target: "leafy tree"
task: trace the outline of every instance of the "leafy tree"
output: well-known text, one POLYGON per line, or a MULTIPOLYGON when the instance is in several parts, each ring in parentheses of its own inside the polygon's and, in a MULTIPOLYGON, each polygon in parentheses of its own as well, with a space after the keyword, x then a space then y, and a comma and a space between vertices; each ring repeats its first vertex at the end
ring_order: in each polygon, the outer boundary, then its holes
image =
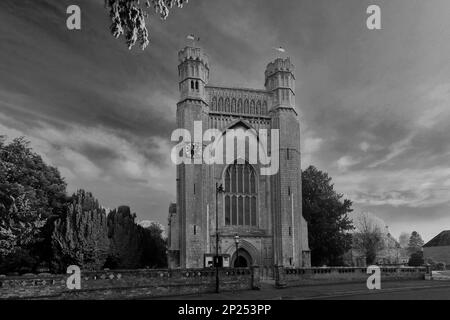
POLYGON ((145 228, 135 223, 136 213, 131 214, 129 206, 121 206, 117 209, 110 212, 107 218, 108 228, 108 236, 110 240, 110 252, 105 267, 113 269, 122 268, 142 268, 144 267, 159 268, 167 266, 166 248, 166 239, 162 237, 163 231, 162 226, 154 222, 145 228))
POLYGON ((22 256, 27 252, 34 255, 40 252, 44 255, 49 251, 36 249, 45 242, 47 234, 44 227, 50 218, 61 213, 63 209, 65 200, 66 184, 57 169, 44 163, 41 157, 32 151, 28 142, 23 138, 17 138, 8 144, 6 142, 6 137, 2 136, 0 140, 0 264, 8 264, 8 260, 14 258, 13 255, 20 250, 22 256))
POLYGON ((159 14, 162 19, 166 19, 169 14, 169 10, 175 5, 181 8, 188 0, 120 0, 105 0, 105 6, 109 11, 110 16, 112 23, 110 28, 112 35, 117 38, 124 34, 128 48, 130 49, 139 41, 141 48, 144 49, 149 45, 149 35, 145 20, 148 18, 148 9, 153 7, 156 14, 159 14))
POLYGON ((167 242, 163 235, 163 229, 161 225, 157 223, 153 222, 148 227, 144 228, 144 241, 143 245, 144 249, 143 256, 143 265, 146 266, 160 268, 167 267, 167 257, 166 253, 167 247, 167 242))
POLYGON ((355 219, 356 230, 353 235, 353 246, 365 255, 366 259, 366 264, 371 265, 375 263, 378 252, 385 248, 385 244, 384 237, 382 232, 382 228, 384 223, 380 220, 368 213, 359 214, 355 219))
POLYGON ((408 265, 411 266, 420 266, 424 265, 424 263, 423 252, 419 251, 412 253, 408 262, 408 265))
POLYGON ((437 270, 441 271, 446 270, 446 263, 444 262, 438 262, 437 264, 436 262, 435 269, 436 270, 437 270))
POLYGON ((422 246, 424 245, 424 242, 421 237, 419 233, 415 231, 413 231, 409 239, 408 248, 408 252, 411 254, 422 250, 422 246))
POLYGON ((135 213, 132 214, 128 206, 120 206, 117 210, 115 209, 109 213, 107 218, 108 232, 108 237, 110 240, 110 252, 105 266, 112 269, 121 268, 130 268, 130 269, 142 267, 143 245, 143 228, 135 223, 136 215, 135 213))
POLYGON ((55 271, 63 272, 70 264, 75 264, 86 270, 97 270, 103 267, 108 256, 109 250, 109 240, 107 236, 107 222, 106 211, 99 204, 92 194, 83 190, 79 190, 70 200, 66 208, 66 212, 54 222, 54 229, 52 235, 52 243, 53 255, 52 264, 55 271))
POLYGON ((353 229, 352 222, 347 215, 352 211, 351 207, 352 203, 349 199, 342 199, 343 195, 338 193, 334 190, 334 186, 331 182, 332 178, 325 172, 319 170, 313 166, 309 166, 302 174, 303 210, 303 215, 308 223, 308 233, 312 264, 317 266, 325 264, 330 265, 343 265, 342 257, 344 253, 350 249, 351 245, 351 236, 348 232, 353 229))

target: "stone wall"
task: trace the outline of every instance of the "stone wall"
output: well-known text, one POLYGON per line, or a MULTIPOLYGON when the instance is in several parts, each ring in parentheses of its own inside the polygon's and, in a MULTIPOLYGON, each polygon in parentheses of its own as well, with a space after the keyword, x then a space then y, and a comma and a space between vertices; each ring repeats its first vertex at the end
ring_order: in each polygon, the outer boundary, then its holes
MULTIPOLYGON (((81 272, 81 290, 68 290, 66 284, 68 275, 57 275, 43 274, 0 278, 0 299, 132 299, 145 298, 215 292, 215 269, 187 269, 171 270, 166 269, 162 270, 122 270, 91 272, 81 272)), ((219 273, 221 291, 248 290, 259 286, 259 272, 258 267, 252 268, 221 269, 219 273)))
MULTIPOLYGON (((66 284, 68 275, 54 275, 46 274, 10 277, 0 277, 0 300, 5 299, 133 299, 182 295, 215 292, 215 269, 184 269, 174 270, 162 269, 160 270, 121 270, 94 272, 82 272, 81 279, 81 290, 68 290, 66 284)), ((280 267, 275 267, 274 272, 277 287, 356 282, 366 282, 369 275, 366 268, 351 267, 317 268, 301 268, 297 269, 280 267)), ((265 276, 257 266, 250 268, 231 268, 221 269, 219 273, 221 291, 233 291, 257 289, 260 287, 260 279, 265 276)), ((426 267, 381 267, 381 281, 404 280, 417 280, 425 278, 426 267)))
MULTIPOLYGON (((370 274, 367 274, 367 268, 353 267, 341 267, 319 268, 306 268, 294 269, 290 268, 276 267, 275 272, 276 283, 278 287, 323 284, 351 282, 366 282, 370 274)), ((381 267, 381 281, 416 280, 421 280, 425 279, 426 267, 381 267)))

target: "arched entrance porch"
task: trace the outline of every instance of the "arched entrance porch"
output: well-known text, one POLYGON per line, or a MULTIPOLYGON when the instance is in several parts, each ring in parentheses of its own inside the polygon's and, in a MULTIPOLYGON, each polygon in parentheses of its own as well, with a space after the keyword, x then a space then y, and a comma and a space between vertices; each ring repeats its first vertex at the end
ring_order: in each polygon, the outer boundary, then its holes
POLYGON ((235 268, 243 268, 252 266, 253 263, 252 258, 248 251, 242 248, 239 248, 238 252, 234 252, 234 253, 231 259, 231 266, 235 268))
POLYGON ((242 265, 246 264, 246 267, 250 267, 256 265, 260 266, 260 256, 259 252, 254 245, 245 239, 241 238, 238 246, 239 250, 239 254, 236 254, 236 245, 232 237, 230 243, 225 252, 225 253, 230 255, 230 267, 234 267, 236 262, 238 265, 242 265), (237 258, 239 256, 239 260, 237 263, 237 258))

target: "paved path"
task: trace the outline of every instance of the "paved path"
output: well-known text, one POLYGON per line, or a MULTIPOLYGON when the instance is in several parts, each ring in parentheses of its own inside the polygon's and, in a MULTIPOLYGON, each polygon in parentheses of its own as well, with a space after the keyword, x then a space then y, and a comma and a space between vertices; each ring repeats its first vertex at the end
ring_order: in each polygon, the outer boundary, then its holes
POLYGON ((382 291, 375 294, 356 295, 346 296, 342 296, 331 298, 323 298, 329 300, 331 299, 336 300, 450 300, 450 284, 446 286, 434 286, 434 287, 399 290, 395 291, 382 291))
POLYGON ((413 281, 383 282, 381 290, 368 290, 365 283, 338 284, 292 287, 281 289, 276 289, 270 284, 263 284, 261 290, 244 291, 234 292, 224 292, 217 294, 208 294, 192 295, 164 298, 160 299, 191 300, 296 300, 319 299, 359 299, 363 300, 384 299, 404 299, 413 300, 418 299, 422 300, 435 299, 450 299, 450 281, 432 281, 419 280, 413 281))

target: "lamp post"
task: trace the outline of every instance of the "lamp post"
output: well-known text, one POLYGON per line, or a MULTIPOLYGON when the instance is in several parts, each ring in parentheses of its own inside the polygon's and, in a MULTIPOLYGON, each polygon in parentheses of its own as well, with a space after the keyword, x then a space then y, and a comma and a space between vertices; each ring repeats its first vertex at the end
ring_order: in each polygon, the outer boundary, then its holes
POLYGON ((234 238, 236 246, 236 263, 235 263, 238 267, 240 266, 239 257, 239 251, 238 253, 240 238, 238 234, 236 234, 234 238))
POLYGON ((216 277, 216 293, 219 293, 219 254, 218 250, 219 244, 218 221, 218 194, 224 192, 223 187, 221 184, 216 183, 216 208, 215 212, 216 232, 216 248, 215 257, 216 277))

